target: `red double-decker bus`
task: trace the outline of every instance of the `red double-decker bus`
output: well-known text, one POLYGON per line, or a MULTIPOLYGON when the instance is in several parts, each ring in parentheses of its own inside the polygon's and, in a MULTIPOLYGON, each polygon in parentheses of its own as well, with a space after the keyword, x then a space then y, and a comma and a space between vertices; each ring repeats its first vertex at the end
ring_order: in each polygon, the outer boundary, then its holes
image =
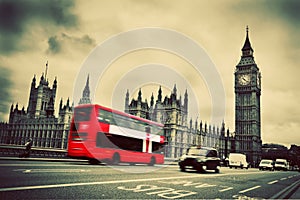
POLYGON ((68 143, 68 156, 74 158, 87 159, 90 163, 95 164, 101 162, 109 164, 117 164, 121 162, 133 164, 138 163, 145 163, 151 165, 164 163, 164 158, 163 149, 165 142, 163 134, 163 124, 151 121, 98 105, 90 104, 86 104, 75 107, 73 117, 71 122, 68 143))

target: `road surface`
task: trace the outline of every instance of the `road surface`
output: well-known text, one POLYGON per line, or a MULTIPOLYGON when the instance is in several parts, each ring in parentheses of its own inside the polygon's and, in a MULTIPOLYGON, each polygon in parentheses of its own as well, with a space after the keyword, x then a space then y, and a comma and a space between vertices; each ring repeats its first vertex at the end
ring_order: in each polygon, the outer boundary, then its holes
POLYGON ((224 167, 221 168, 220 173, 209 172, 203 173, 198 173, 193 171, 181 172, 177 165, 165 165, 151 166, 141 165, 131 166, 126 164, 111 167, 103 165, 90 165, 86 162, 56 162, 24 160, 0 160, 1 181, 0 188, 0 199, 159 199, 173 199, 177 198, 196 199, 236 199, 247 198, 251 199, 286 198, 299 198, 299 193, 300 173, 295 171, 260 171, 257 169, 231 169, 224 167))

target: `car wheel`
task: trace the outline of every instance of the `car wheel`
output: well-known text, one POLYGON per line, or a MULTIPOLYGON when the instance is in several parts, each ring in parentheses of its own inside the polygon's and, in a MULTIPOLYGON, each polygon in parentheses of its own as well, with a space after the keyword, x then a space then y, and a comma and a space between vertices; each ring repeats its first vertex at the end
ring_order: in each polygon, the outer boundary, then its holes
POLYGON ((180 171, 185 172, 186 171, 184 166, 182 166, 181 168, 180 166, 180 171))
POLYGON ((220 170, 216 168, 215 171, 215 173, 219 173, 220 171, 220 170))
POLYGON ((202 173, 203 172, 204 172, 203 166, 199 165, 201 166, 197 166, 197 170, 196 168, 197 171, 202 173))

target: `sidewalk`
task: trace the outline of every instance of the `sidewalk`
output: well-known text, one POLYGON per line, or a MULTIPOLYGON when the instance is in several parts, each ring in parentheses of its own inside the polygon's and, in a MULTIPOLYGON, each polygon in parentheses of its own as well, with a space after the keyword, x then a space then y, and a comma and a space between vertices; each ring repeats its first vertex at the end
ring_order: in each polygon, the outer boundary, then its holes
MULTIPOLYGON (((89 162, 86 160, 79 159, 65 158, 48 158, 30 157, 26 158, 12 157, 0 157, 0 160, 19 160, 36 161, 40 161, 57 162, 89 162)), ((165 158, 164 166, 165 165, 177 165, 177 161, 176 163, 175 160, 170 158, 165 158)))
POLYGON ((68 158, 47 158, 31 157, 26 158, 12 157, 0 157, 0 160, 18 160, 35 161, 41 161, 58 162, 87 162, 87 160, 76 159, 68 158))

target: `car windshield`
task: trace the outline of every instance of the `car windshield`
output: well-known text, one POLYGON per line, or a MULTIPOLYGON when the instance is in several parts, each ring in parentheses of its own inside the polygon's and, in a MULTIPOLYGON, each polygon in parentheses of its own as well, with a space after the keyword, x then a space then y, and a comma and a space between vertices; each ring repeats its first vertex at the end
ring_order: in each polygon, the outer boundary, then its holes
POLYGON ((202 156, 206 156, 207 154, 207 150, 204 149, 192 148, 188 150, 187 155, 193 155, 202 156))
POLYGON ((263 161, 260 163, 265 164, 270 164, 272 162, 270 161, 263 161))
POLYGON ((281 161, 276 161, 276 165, 277 164, 285 165, 285 163, 281 161))

